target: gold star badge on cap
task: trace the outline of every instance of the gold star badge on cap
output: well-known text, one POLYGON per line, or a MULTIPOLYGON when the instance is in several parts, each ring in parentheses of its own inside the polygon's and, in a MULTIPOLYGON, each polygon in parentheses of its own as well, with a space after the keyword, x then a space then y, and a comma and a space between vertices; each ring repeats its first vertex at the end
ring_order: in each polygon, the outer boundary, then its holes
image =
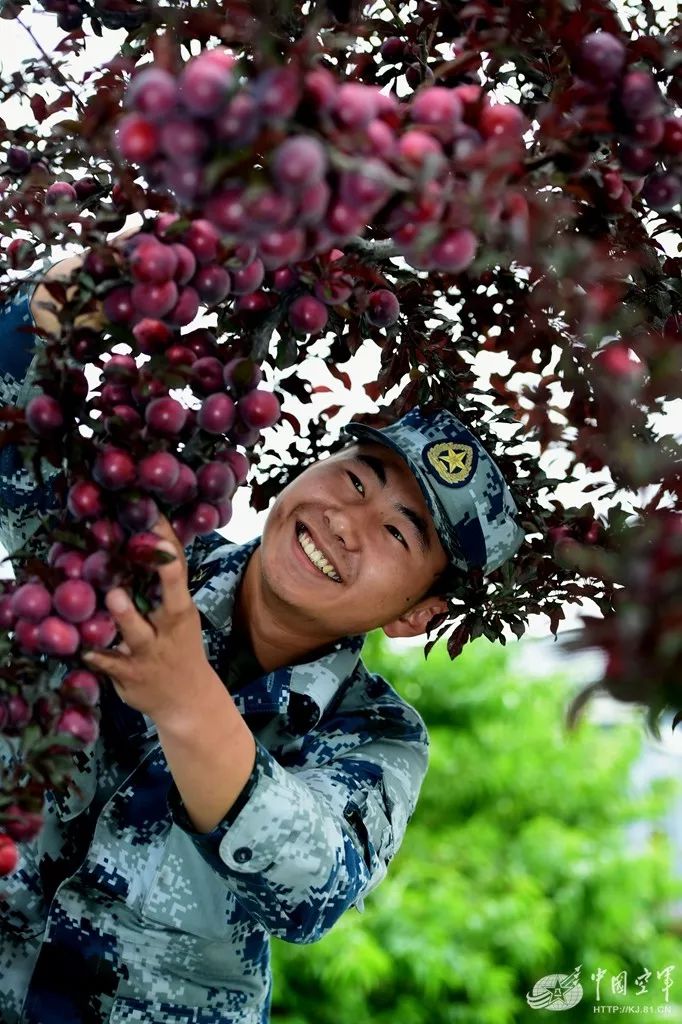
POLYGON ((440 479, 445 483, 451 485, 460 485, 466 482, 473 472, 475 465, 474 452, 472 446, 462 443, 446 441, 435 443, 429 446, 425 453, 428 464, 433 468, 440 479))

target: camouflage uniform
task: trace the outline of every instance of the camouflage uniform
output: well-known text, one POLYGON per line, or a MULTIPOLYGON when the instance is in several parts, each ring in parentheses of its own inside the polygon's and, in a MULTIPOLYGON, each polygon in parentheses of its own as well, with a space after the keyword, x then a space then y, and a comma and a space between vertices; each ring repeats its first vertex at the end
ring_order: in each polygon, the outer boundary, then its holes
MULTIPOLYGON (((368 672, 359 658, 364 634, 335 643, 320 659, 246 680, 232 698, 256 738, 257 754, 253 772, 233 807, 211 833, 197 833, 186 815, 150 719, 124 705, 108 681, 103 688, 102 733, 94 745, 77 755, 73 784, 65 795, 47 794, 44 831, 23 848, 20 870, 0 882, 0 1017, 4 1024, 178 1024, 262 1024, 269 1019, 272 986, 269 935, 302 944, 319 940, 351 905, 362 911, 364 898, 384 877, 414 810, 428 764, 428 735, 422 718, 382 677, 368 672)), ((230 632, 234 597, 246 564, 261 538, 235 545, 214 532, 187 548, 190 588, 200 611, 207 659, 223 679, 240 639, 230 632)), ((0 539, 11 552, 26 542, 55 503, 50 483, 38 494, 15 448, 0 449, 0 539)), ((31 395, 31 334, 21 340, 19 326, 31 323, 26 290, 4 308, 0 325, 0 402, 24 405, 31 395)))

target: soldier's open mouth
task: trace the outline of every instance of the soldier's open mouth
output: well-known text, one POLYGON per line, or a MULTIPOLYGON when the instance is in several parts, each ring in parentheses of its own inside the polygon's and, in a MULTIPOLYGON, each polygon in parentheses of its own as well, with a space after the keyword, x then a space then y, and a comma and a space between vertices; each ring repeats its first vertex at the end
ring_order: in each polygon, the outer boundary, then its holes
POLYGON ((335 568, 328 560, 324 554, 316 547, 312 538, 303 523, 297 521, 296 528, 296 536, 298 545, 309 561, 322 575, 324 575, 333 582, 340 584, 342 580, 335 568))

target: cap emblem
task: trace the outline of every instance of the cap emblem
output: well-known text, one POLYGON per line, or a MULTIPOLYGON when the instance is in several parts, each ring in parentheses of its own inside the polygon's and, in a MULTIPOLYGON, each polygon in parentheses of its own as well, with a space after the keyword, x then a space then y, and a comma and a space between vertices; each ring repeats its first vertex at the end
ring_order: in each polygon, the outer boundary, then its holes
POLYGON ((436 475, 444 484, 452 486, 460 486, 468 481, 474 471, 477 460, 477 454, 471 445, 457 442, 445 441, 430 444, 424 451, 424 460, 432 475, 436 475))

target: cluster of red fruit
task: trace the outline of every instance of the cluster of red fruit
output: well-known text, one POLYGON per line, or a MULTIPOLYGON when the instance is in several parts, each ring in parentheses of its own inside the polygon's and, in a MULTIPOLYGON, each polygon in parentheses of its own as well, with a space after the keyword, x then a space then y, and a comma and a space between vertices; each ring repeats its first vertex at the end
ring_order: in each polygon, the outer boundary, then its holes
POLYGON ((649 207, 662 212, 671 210, 682 201, 682 120, 670 111, 651 71, 627 65, 627 49, 623 42, 610 33, 599 31, 585 36, 574 62, 577 79, 567 100, 582 124, 605 127, 617 137, 616 159, 602 170, 603 185, 609 208, 614 212, 629 210, 634 196, 640 193, 649 207))
MULTIPOLYGON (((73 669, 65 675, 57 690, 49 690, 33 702, 33 707, 19 692, 0 696, 0 733, 12 737, 19 737, 32 722, 36 723, 43 737, 50 737, 51 743, 42 751, 46 756, 71 752, 59 738, 69 736, 83 745, 94 743, 99 733, 99 713, 96 708, 99 698, 99 685, 96 675, 84 669, 73 669)), ((11 797, 0 797, 0 808, 3 831, 0 835, 0 876, 11 873, 17 867, 19 855, 16 844, 33 840, 42 828, 43 785, 34 777, 11 797)), ((46 606, 45 595, 49 593, 36 582, 17 586, 12 583, 0 597, 0 628, 10 628, 18 613, 26 620, 46 606)))
MULTIPOLYGON (((36 580, 24 583, 11 593, 0 598, 0 628, 13 631, 15 639, 23 651, 30 654, 45 653, 57 656, 73 654, 81 643, 90 646, 109 646, 115 637, 117 627, 106 610, 97 610, 97 592, 94 585, 86 578, 75 575, 75 559, 80 557, 83 565, 85 560, 75 552, 62 553, 62 562, 55 567, 63 570, 66 579, 56 587, 52 595, 44 584, 36 580)), ((16 713, 21 719, 21 709, 17 703, 9 715, 9 724, 16 727, 16 713)), ((55 559, 52 553, 48 563, 55 565, 55 559)))
MULTIPOLYGON (((63 437, 77 428, 77 421, 94 423, 93 438, 85 448, 88 470, 71 479, 66 502, 69 514, 84 527, 85 549, 57 542, 50 549, 47 562, 64 577, 52 593, 44 583, 34 578, 0 600, 0 628, 11 629, 22 652, 64 658, 75 654, 81 646, 108 647, 114 639, 117 629, 103 602, 104 593, 121 582, 121 572, 129 565, 149 565, 158 538, 151 530, 163 510, 184 546, 198 536, 226 526, 232 516, 232 499, 238 486, 245 483, 250 461, 236 446, 249 447, 281 416, 277 396, 259 387, 263 376, 259 366, 246 357, 227 355, 210 329, 197 329, 183 336, 178 329, 195 319, 200 303, 219 303, 232 285, 228 271, 217 262, 219 235, 207 220, 194 220, 173 242, 165 236, 178 219, 174 213, 158 217, 151 232, 138 232, 122 244, 124 267, 114 266, 95 249, 85 256, 84 269, 98 285, 114 278, 116 285, 103 292, 102 313, 112 324, 127 328, 131 354, 109 353, 103 364, 100 392, 88 402, 89 383, 80 367, 67 367, 67 380, 42 378, 43 393, 30 400, 25 409, 26 424, 39 439, 63 437), (201 406, 190 409, 170 394, 169 372, 174 382, 190 389, 201 406)), ((88 362, 91 339, 75 330, 69 340, 72 357, 88 362)), ((238 271, 232 271, 238 288, 244 285, 238 271)))
MULTIPOLYGON (((249 242, 226 247, 213 223, 197 217, 182 234, 172 233, 176 241, 154 246, 155 236, 139 235, 125 245, 130 254, 132 284, 116 286, 104 299, 104 310, 110 322, 131 326, 139 351, 151 355, 165 347, 166 360, 178 370, 192 358, 186 342, 179 346, 169 341, 172 329, 189 324, 195 317, 200 305, 211 307, 233 299, 234 314, 258 312, 276 304, 279 295, 295 295, 288 303, 288 320, 294 331, 306 334, 317 334, 327 325, 328 307, 346 303, 355 289, 354 277, 348 270, 332 265, 345 254, 335 248, 314 267, 312 261, 268 271, 249 242), (173 278, 162 279, 173 268, 173 278)), ((369 323, 385 328, 399 319, 400 308, 396 296, 389 289, 375 289, 366 298, 363 308, 369 323)), ((243 400, 238 411, 246 422, 236 424, 236 439, 248 446, 258 437, 258 430, 248 429, 254 414, 256 395, 243 400)), ((156 221, 157 241, 163 242, 165 233, 179 218, 174 214, 162 214, 156 221)), ((192 370, 191 377, 195 382, 213 365, 212 377, 216 376, 215 365, 200 361, 192 370)), ((94 253, 85 268, 97 274, 101 269, 94 253)), ((206 335, 205 331, 194 332, 195 353, 202 355, 195 347, 206 335)), ((260 391, 257 399, 261 408, 269 401, 260 391)))
MULTIPOLYGON (((384 328, 396 323, 400 314, 399 300, 388 288, 375 288, 368 294, 346 267, 330 265, 345 255, 341 249, 334 249, 319 257, 320 263, 310 260, 268 271, 250 242, 227 245, 210 221, 197 217, 182 239, 176 232, 166 248, 175 252, 177 264, 172 283, 164 289, 152 290, 121 285, 112 291, 105 304, 111 323, 134 324, 139 349, 146 352, 155 347, 145 343, 145 335, 160 329, 138 326, 140 312, 165 308, 171 296, 175 302, 164 318, 170 327, 191 323, 201 304, 209 307, 231 303, 234 314, 259 313, 275 306, 280 295, 292 295, 287 301, 288 322, 296 333, 316 335, 327 326, 329 307, 348 305, 349 312, 364 314, 371 325, 384 328)), ((51 183, 45 194, 46 206, 63 201, 78 203, 91 180, 84 178, 73 183, 61 181, 51 183)), ((29 269, 36 259, 35 247, 26 239, 12 239, 7 246, 7 261, 13 269, 29 269)), ((8 151, 7 168, 15 174, 25 174, 33 165, 30 152, 23 147, 12 146, 8 151)), ((100 253, 91 252, 86 261, 86 271, 99 283, 112 268, 109 261, 100 253)), ((163 237, 163 229, 178 219, 177 215, 163 214, 157 220, 158 237, 163 237)), ((180 354, 170 347, 169 362, 182 362, 180 354)), ((134 278, 132 284, 167 283, 134 278)), ((163 258, 167 266, 173 262, 167 253, 163 258)), ((147 241, 153 236, 145 235, 138 239, 147 241)))
POLYGON ((308 335, 317 335, 326 329, 330 307, 364 316, 369 323, 382 329, 397 323, 400 315, 400 303, 394 292, 387 288, 376 288, 368 292, 363 284, 342 261, 344 254, 342 250, 332 249, 328 254, 269 272, 264 271, 261 279, 262 287, 238 297, 234 305, 235 314, 261 313, 275 307, 281 299, 287 306, 288 323, 295 332, 308 335))
MULTIPOLYGON (((262 378, 259 366, 240 356, 223 363, 217 354, 219 350, 209 329, 176 339, 164 320, 158 295, 174 282, 157 280, 165 257, 167 267, 176 268, 175 250, 145 235, 135 237, 131 255, 132 271, 148 283, 141 285, 149 308, 159 320, 137 313, 132 333, 141 353, 165 354, 166 365, 185 370, 188 385, 202 398, 200 410, 189 409, 169 394, 169 387, 137 365, 136 355, 113 354, 103 366, 103 386, 91 405, 99 409, 105 430, 91 448, 91 473, 72 482, 67 495, 67 511, 84 526, 90 553, 58 542, 51 547, 47 563, 63 572, 65 579, 51 595, 42 583, 28 582, 4 605, 4 627, 11 627, 23 651, 61 657, 74 654, 81 644, 108 647, 115 635, 115 625, 104 608, 97 609, 98 591, 104 593, 118 582, 115 556, 122 551, 131 562, 143 562, 159 539, 151 531, 163 507, 183 544, 189 544, 196 536, 225 526, 232 515, 231 500, 237 487, 246 481, 249 459, 233 445, 253 445, 263 429, 278 421, 280 409, 276 395, 256 387, 262 378)), ((70 425, 59 397, 41 393, 26 405, 26 424, 41 438, 64 432, 70 425)), ((123 299, 106 297, 105 310, 115 304, 118 323, 123 322, 123 299)))
MULTIPOLYGON (((244 452, 281 416, 277 397, 263 388, 260 365, 218 344, 213 331, 201 328, 182 335, 179 329, 194 320, 200 304, 220 302, 228 274, 217 261, 218 232, 205 220, 196 220, 172 242, 164 233, 178 220, 176 214, 159 216, 151 232, 140 232, 127 239, 113 262, 97 249, 87 253, 83 267, 100 288, 103 317, 126 331, 131 353, 104 352, 99 392, 88 401, 89 386, 82 367, 70 365, 52 379, 49 372, 38 378, 43 390, 25 406, 26 424, 38 439, 38 452, 58 438, 67 449, 80 423, 92 423, 92 438, 78 438, 83 455, 76 471, 67 472, 67 512, 81 527, 78 546, 58 540, 48 549, 46 574, 6 584, 0 594, 0 630, 9 631, 20 652, 29 657, 67 659, 84 647, 108 648, 116 638, 116 626, 103 601, 112 586, 134 584, 136 568, 153 569, 158 536, 151 531, 163 510, 184 546, 200 535, 225 526, 231 518, 233 493, 246 480, 250 462, 244 452), (170 394, 171 382, 190 389, 200 408, 189 408, 170 394)), ((19 736, 34 722, 60 751, 60 734, 87 746, 98 737, 98 677, 79 668, 68 673, 58 690, 32 700, 25 687, 0 698, 0 733, 19 736)), ((13 842, 31 839, 40 828, 41 816, 32 797, 24 793, 1 811, 6 836, 0 837, 0 871, 4 860, 13 868, 13 842)), ((93 360, 93 332, 74 329, 65 341, 69 355, 84 364, 93 360)), ((158 580, 149 580, 148 596, 153 603, 159 596, 158 580)))
MULTIPOLYGON (((0 697, 0 731, 9 736, 18 736, 32 719, 37 721, 44 735, 63 734, 75 737, 85 744, 94 742, 98 734, 98 720, 94 711, 99 699, 99 686, 96 676, 91 672, 81 668, 68 671, 57 691, 50 691, 49 696, 41 697, 35 702, 33 715, 30 706, 23 696, 16 694, 0 697)), ((37 615, 40 603, 44 601, 44 595, 39 593, 41 589, 49 596, 47 590, 38 583, 27 583, 0 597, 0 616, 4 627, 19 615, 25 619, 37 615)))
POLYGON ((116 125, 115 142, 124 160, 141 165, 152 186, 166 188, 182 203, 200 208, 206 220, 218 228, 225 243, 252 251, 258 272, 284 269, 363 235, 367 227, 390 202, 385 229, 405 258, 419 268, 458 273, 470 265, 476 254, 477 238, 472 228, 479 210, 494 220, 503 217, 508 176, 517 169, 527 122, 518 107, 511 104, 492 105, 480 86, 426 87, 404 104, 375 86, 340 81, 323 66, 304 71, 291 64, 265 71, 249 80, 239 76, 235 56, 220 47, 191 58, 177 77, 157 65, 146 66, 134 76, 124 99, 129 110, 116 125), (251 147, 262 154, 262 165, 255 167, 253 158, 220 174, 220 160, 251 147), (470 171, 496 165, 495 187, 488 181, 482 196, 470 171))

